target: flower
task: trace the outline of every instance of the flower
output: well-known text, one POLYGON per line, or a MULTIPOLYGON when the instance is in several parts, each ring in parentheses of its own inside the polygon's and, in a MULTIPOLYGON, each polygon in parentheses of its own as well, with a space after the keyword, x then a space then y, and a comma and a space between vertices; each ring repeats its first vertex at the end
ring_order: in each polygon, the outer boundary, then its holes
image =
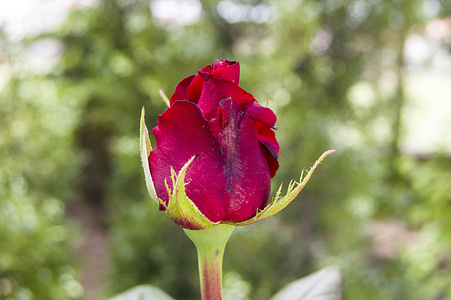
POLYGON ((240 70, 238 61, 216 60, 213 65, 204 66, 196 75, 187 77, 178 83, 169 101, 169 107, 158 118, 158 125, 152 131, 156 139, 156 147, 152 150, 144 122, 144 112, 141 121, 141 156, 149 192, 152 198, 157 199, 160 210, 165 210, 174 222, 187 229, 203 229, 220 223, 225 224, 241 225, 254 221, 271 205, 265 206, 268 201, 270 192, 270 181, 278 169, 279 146, 274 133, 277 118, 270 108, 259 105, 252 95, 238 86, 240 70))
MULTIPOLYGON (((172 190, 171 167, 178 173, 191 157, 195 157, 186 172, 186 195, 211 222, 238 222, 246 220, 255 215, 258 209, 263 209, 269 197, 270 189, 270 180, 277 172, 279 147, 274 134, 276 116, 269 108, 259 105, 253 96, 238 86, 240 72, 239 63, 225 60, 216 60, 213 65, 205 66, 195 75, 183 79, 176 87, 170 99, 170 106, 158 119, 158 126, 152 131, 156 139, 156 145, 149 157, 149 165, 157 196, 167 205, 170 197, 166 185, 172 190)), ((164 210, 166 205, 160 204, 160 210, 164 210)))

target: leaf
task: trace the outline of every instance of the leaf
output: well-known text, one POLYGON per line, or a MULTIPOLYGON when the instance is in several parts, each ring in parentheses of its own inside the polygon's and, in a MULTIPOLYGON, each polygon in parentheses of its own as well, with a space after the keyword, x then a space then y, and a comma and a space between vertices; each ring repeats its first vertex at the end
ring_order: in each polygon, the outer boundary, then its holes
POLYGON ((337 267, 327 267, 308 276, 295 281, 287 285, 269 300, 339 300, 343 299, 343 281, 341 273, 337 267))
POLYGON ((149 285, 139 285, 109 299, 110 300, 150 300, 148 299, 157 300, 175 300, 162 290, 156 287, 149 285))

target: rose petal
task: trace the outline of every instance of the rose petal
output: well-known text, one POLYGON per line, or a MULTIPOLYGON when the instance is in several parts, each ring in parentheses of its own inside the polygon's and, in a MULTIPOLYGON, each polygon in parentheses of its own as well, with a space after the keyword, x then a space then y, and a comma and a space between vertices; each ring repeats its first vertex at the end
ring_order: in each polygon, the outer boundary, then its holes
POLYGON ((211 73, 213 70, 213 65, 208 65, 204 66, 201 70, 200 68, 199 72, 206 73, 211 73))
POLYGON ((208 66, 203 67, 195 76, 188 89, 187 97, 189 97, 187 99, 195 103, 197 103, 201 94, 203 88, 204 82, 204 78, 199 74, 202 73, 209 73, 213 70, 211 65, 206 65, 208 66))
POLYGON ((258 138, 260 143, 262 147, 262 151, 267 161, 271 171, 271 178, 274 177, 279 167, 278 159, 279 151, 279 145, 276 139, 274 131, 266 125, 261 123, 257 122, 258 126, 258 138))
POLYGON ((188 88, 190 84, 195 76, 193 75, 192 75, 185 78, 178 83, 173 94, 172 95, 170 99, 170 105, 172 106, 173 103, 178 100, 188 100, 187 96, 188 88))
POLYGON ((192 156, 197 156, 186 172, 186 194, 210 221, 240 222, 254 216, 258 208, 262 209, 268 200, 270 189, 270 174, 268 164, 258 142, 258 133, 257 122, 251 119, 248 114, 240 110, 237 104, 229 98, 220 103, 221 126, 217 142, 197 106, 189 101, 177 101, 159 117, 158 127, 153 130, 156 140, 156 145, 149 158, 153 178, 157 195, 167 203, 168 197, 165 185, 165 180, 171 190, 170 170, 171 165, 177 173, 192 156))
POLYGON ((236 63, 235 61, 223 60, 216 59, 212 66, 213 72, 218 70, 221 69, 225 68, 236 63))
POLYGON ((231 61, 225 60, 216 60, 213 65, 208 65, 202 68, 198 73, 198 74, 187 77, 178 83, 174 92, 170 99, 171 106, 175 101, 180 100, 188 100, 192 102, 197 103, 202 92, 204 81, 204 79, 200 73, 212 74, 212 75, 232 82, 236 84, 240 83, 239 82, 240 68, 238 62, 231 61))
POLYGON ((277 120, 277 118, 273 111, 270 108, 262 106, 257 102, 255 100, 255 102, 248 103, 250 104, 246 107, 246 111, 250 116, 253 119, 270 127, 274 127, 275 124, 277 120))
POLYGON ((277 159, 279 155, 279 145, 276 139, 275 132, 270 128, 266 125, 261 123, 257 123, 258 127, 259 141, 267 147, 270 148, 269 150, 274 158, 277 159))
POLYGON ((229 81, 223 79, 217 78, 210 74, 203 74, 205 81, 203 88, 202 93, 199 100, 198 105, 207 120, 211 120, 217 116, 217 110, 218 106, 221 101, 230 97, 238 106, 243 111, 251 102, 256 101, 252 95, 233 83, 229 81))
POLYGON ((273 178, 279 168, 279 164, 277 159, 275 159, 273 153, 271 152, 269 147, 268 147, 264 144, 260 144, 261 150, 267 162, 271 172, 271 178, 273 178))
POLYGON ((263 209, 268 199, 270 191, 270 172, 268 164, 261 150, 257 135, 258 135, 257 124, 249 116, 246 112, 241 111, 237 104, 230 98, 220 102, 219 114, 220 124, 222 130, 219 134, 219 142, 222 152, 226 154, 227 185, 227 189, 230 194, 230 199, 228 205, 226 221, 239 222, 245 220, 255 215, 257 209, 263 209))
POLYGON ((226 79, 224 80, 230 81, 237 85, 239 84, 240 71, 240 67, 238 62, 225 60, 216 60, 214 64, 213 65, 213 71, 211 74, 219 78, 226 79))
POLYGON ((272 128, 275 128, 275 124, 277 120, 275 115, 272 110, 267 107, 262 106, 256 102, 251 102, 247 107, 245 111, 250 114, 250 118, 257 121, 259 135, 258 136, 259 141, 262 146, 262 151, 267 161, 271 171, 271 178, 274 177, 279 167, 278 159, 279 151, 279 145, 276 139, 275 134, 272 128))
MULTIPOLYGON (((156 145, 149 157, 152 176, 157 194, 164 202, 168 203, 168 194, 165 185, 165 180, 172 191, 171 171, 171 167, 178 173, 185 163, 192 157, 197 156, 187 170, 185 182, 187 195, 196 205, 201 212, 212 222, 216 222, 225 218, 226 214, 224 200, 229 198, 226 189, 227 177, 224 171, 225 165, 224 155, 220 154, 220 149, 199 109, 196 104, 188 101, 177 101, 159 117, 158 126, 152 131, 156 138, 156 145)), ((160 210, 165 209, 161 205, 160 210)))

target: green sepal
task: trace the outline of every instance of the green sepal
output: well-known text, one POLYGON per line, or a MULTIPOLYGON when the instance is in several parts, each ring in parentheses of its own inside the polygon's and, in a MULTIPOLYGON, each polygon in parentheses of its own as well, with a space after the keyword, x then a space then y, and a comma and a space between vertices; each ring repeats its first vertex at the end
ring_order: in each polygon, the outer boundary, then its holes
POLYGON ((149 165, 148 158, 152 149, 149 137, 148 130, 145 123, 145 110, 143 106, 141 114, 140 127, 140 154, 142 165, 144 172, 147 189, 150 196, 153 201, 159 204, 159 200, 156 194, 155 188, 153 182, 150 171, 150 167, 149 165))
POLYGON ((165 103, 169 108, 170 106, 170 101, 168 97, 166 95, 161 87, 159 89, 159 93, 165 103))
POLYGON ((165 182, 169 197, 169 201, 167 205, 160 199, 160 202, 166 209, 167 214, 175 223, 184 228, 194 230, 204 229, 218 224, 210 221, 186 195, 185 186, 190 183, 185 183, 185 178, 187 167, 195 160, 195 155, 180 169, 178 176, 171 166, 171 179, 173 188, 171 192, 167 182, 165 182))
POLYGON ((275 214, 283 209, 294 200, 304 187, 306 185, 314 171, 321 162, 329 155, 336 150, 330 150, 325 152, 324 152, 307 173, 303 178, 304 170, 302 170, 300 178, 299 183, 295 181, 291 181, 288 187, 287 194, 283 197, 280 196, 282 188, 282 184, 279 188, 275 196, 272 201, 268 203, 266 207, 262 210, 256 212, 258 213, 252 218, 241 222, 237 222, 223 223, 238 226, 242 226, 251 224, 262 220, 275 214))

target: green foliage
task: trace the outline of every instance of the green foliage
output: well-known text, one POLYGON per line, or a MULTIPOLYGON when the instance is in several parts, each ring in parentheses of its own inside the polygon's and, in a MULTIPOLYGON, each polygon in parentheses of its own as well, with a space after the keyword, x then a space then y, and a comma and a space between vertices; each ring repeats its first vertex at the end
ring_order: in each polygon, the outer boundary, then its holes
POLYGON ((54 82, 33 75, 25 64, 16 63, 3 69, 3 74, 6 78, 5 83, 1 88, 0 98, 1 106, 0 115, 0 181, 0 298, 5 299, 78 299, 84 291, 75 278, 75 266, 70 255, 73 244, 74 229, 64 220, 65 210, 65 201, 71 194, 74 177, 77 173, 79 159, 72 147, 72 133, 76 124, 77 114, 73 103, 68 102, 64 103, 57 96, 57 89, 54 82))

